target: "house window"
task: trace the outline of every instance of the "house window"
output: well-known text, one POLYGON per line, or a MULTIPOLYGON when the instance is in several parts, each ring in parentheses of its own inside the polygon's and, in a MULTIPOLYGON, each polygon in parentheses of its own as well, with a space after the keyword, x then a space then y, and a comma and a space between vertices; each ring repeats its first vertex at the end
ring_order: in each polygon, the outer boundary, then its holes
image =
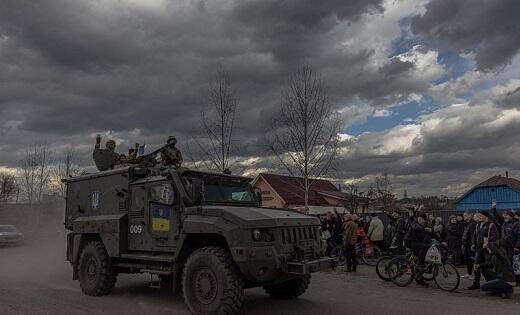
POLYGON ((266 195, 271 194, 270 190, 263 190, 265 191, 261 191, 261 193, 266 195))

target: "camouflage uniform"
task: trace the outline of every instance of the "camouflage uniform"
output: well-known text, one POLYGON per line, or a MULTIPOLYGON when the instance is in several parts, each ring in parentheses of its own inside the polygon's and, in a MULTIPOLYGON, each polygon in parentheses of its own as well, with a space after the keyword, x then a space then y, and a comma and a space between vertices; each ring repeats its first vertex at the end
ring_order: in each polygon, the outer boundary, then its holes
POLYGON ((127 163, 130 164, 137 164, 137 156, 139 144, 137 142, 135 145, 135 148, 130 149, 128 154, 127 163))
POLYGON ((166 166, 172 165, 177 168, 181 167, 183 160, 182 156, 181 151, 176 148, 175 149, 176 139, 175 137, 169 137, 167 144, 168 144, 165 148, 161 150, 161 156, 162 164, 166 166))
POLYGON ((96 137, 96 142, 95 147, 93 153, 93 158, 97 165, 99 170, 102 171, 108 169, 113 169, 117 165, 121 164, 121 155, 114 151, 116 144, 114 140, 107 140, 105 149, 100 149, 101 136, 96 137), (101 169, 98 164, 106 164, 107 169, 101 169), (105 161, 100 161, 101 158, 105 161))

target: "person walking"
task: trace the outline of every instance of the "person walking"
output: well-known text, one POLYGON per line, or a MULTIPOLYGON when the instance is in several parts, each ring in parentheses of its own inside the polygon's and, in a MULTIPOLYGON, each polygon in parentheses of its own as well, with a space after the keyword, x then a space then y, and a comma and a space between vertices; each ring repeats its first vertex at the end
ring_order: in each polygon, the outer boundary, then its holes
POLYGON ((464 254, 465 262, 467 270, 467 274, 464 278, 469 278, 473 272, 473 268, 475 255, 475 248, 474 244, 475 236, 475 231, 476 223, 473 218, 473 213, 469 212, 464 212, 464 225, 462 239, 462 249, 464 254))
POLYGON ((469 290, 475 290, 480 288, 481 271, 480 266, 485 260, 486 251, 484 251, 485 246, 483 245, 496 244, 499 240, 499 233, 495 223, 491 222, 490 218, 491 216, 489 212, 485 210, 478 212, 475 216, 475 220, 477 221, 477 225, 475 231, 475 251, 474 280, 472 285, 466 288, 469 290))
POLYGON ((347 272, 357 272, 357 263, 355 246, 357 242, 357 237, 358 239, 357 233, 358 225, 353 221, 352 215, 348 214, 344 216, 343 231, 343 243, 346 262, 347 268, 347 272))
POLYGON ((371 242, 382 250, 383 250, 384 244, 383 245, 384 239, 384 225, 382 221, 377 215, 377 214, 374 213, 370 216, 372 217, 369 226, 367 235, 371 242))
POLYGON ((462 231, 463 226, 458 222, 456 216, 453 215, 449 217, 449 222, 446 228, 446 241, 451 254, 452 256, 454 266, 460 266, 462 263, 462 241, 463 229, 462 231))

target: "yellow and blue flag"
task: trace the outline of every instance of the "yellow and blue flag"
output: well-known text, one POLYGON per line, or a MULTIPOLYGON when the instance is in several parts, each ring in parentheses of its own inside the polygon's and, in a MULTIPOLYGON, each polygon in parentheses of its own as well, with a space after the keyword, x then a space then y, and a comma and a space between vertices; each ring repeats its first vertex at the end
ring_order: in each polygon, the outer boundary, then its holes
POLYGON ((171 207, 166 205, 156 204, 151 203, 151 211, 152 231, 159 232, 170 232, 171 207))

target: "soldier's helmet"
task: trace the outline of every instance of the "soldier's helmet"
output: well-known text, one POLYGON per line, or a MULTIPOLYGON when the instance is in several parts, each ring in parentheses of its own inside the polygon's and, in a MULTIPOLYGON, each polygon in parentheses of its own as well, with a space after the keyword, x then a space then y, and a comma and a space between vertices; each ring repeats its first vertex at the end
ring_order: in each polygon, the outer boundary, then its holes
POLYGON ((109 148, 115 148, 116 146, 116 142, 113 140, 108 140, 106 143, 106 147, 109 148))
POLYGON ((175 137, 174 136, 170 136, 167 141, 167 144, 176 144, 177 141, 175 137))

